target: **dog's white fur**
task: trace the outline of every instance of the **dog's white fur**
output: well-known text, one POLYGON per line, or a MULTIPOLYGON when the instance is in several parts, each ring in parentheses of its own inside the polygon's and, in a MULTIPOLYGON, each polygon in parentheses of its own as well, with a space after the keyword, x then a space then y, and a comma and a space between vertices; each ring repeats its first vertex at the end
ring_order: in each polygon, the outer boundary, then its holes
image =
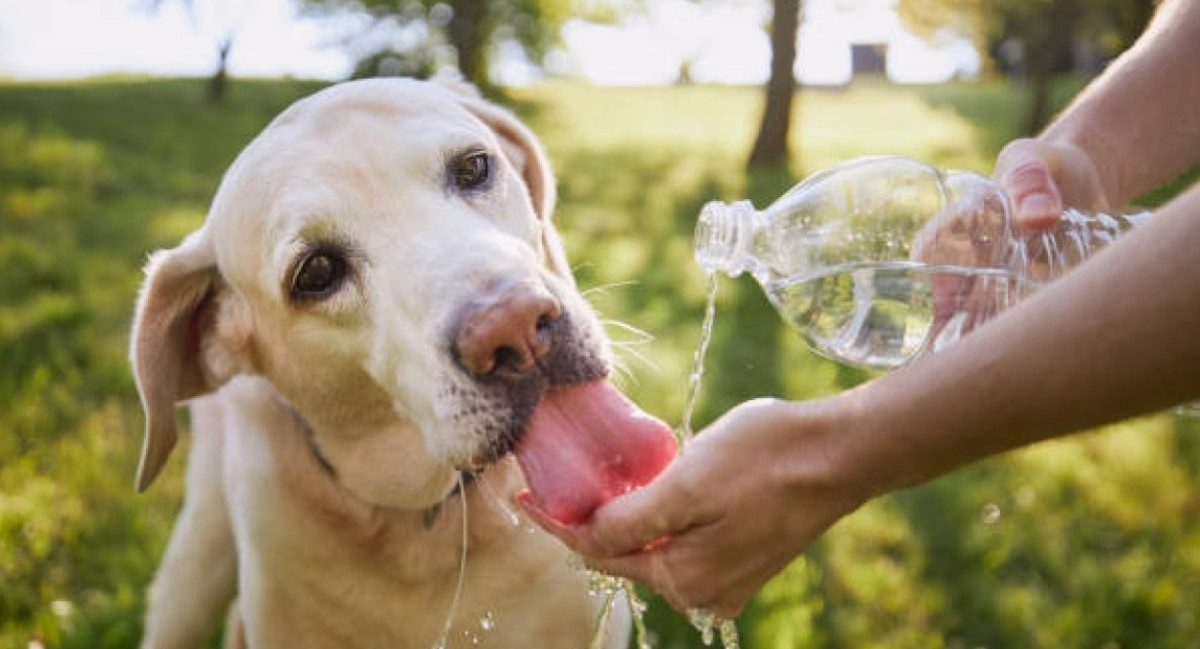
MULTIPOLYGON (((544 153, 533 135, 510 114, 461 89, 416 81, 376 80, 337 85, 297 103, 278 117, 237 159, 223 180, 205 224, 179 246, 152 257, 138 307, 131 352, 148 423, 137 488, 145 489, 159 472, 176 442, 174 405, 191 399, 192 435, 185 503, 150 594, 143 648, 200 647, 236 596, 227 627, 227 645, 274 649, 429 648, 439 636, 459 575, 465 505, 469 535, 465 579, 448 646, 580 649, 590 641, 598 605, 559 544, 527 523, 515 524, 513 497, 524 485, 503 435, 519 422, 502 389, 479 384, 450 353, 455 318, 471 305, 501 300, 514 284, 534 285, 554 296, 570 319, 572 341, 593 364, 608 355, 595 317, 577 294, 553 225, 554 183, 544 153), (326 300, 299 300, 289 291, 299 263, 315 248, 330 244, 345 253, 352 272, 326 300), (447 169, 465 151, 487 152, 494 178, 479 191, 459 191, 447 169), (476 467, 490 463, 461 493, 456 487, 459 471, 476 467)), ((619 606, 608 646, 624 646, 629 622, 619 606)))

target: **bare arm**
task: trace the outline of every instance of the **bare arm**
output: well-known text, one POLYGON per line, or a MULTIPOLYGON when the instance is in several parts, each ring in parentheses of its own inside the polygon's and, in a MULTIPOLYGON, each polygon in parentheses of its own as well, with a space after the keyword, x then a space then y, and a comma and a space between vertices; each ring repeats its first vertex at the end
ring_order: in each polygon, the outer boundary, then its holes
POLYGON ((704 607, 720 615, 734 616, 763 584, 835 522, 873 496, 930 480, 968 463, 1016 447, 1200 397, 1200 262, 1200 190, 1199 186, 1163 208, 1156 217, 1070 273, 949 348, 856 389, 816 402, 753 401, 733 409, 702 434, 653 483, 604 505, 584 525, 565 527, 535 511, 529 511, 541 524, 587 556, 594 568, 644 581, 679 608, 704 607))
POLYGON ((920 482, 978 458, 1021 445, 1167 407, 1200 396, 1200 267, 1195 258, 1200 246, 1200 189, 1199 185, 1161 209, 1157 216, 1078 268, 955 345, 905 369, 843 395, 868 422, 886 421, 890 432, 852 425, 848 447, 861 435, 866 435, 849 464, 878 478, 870 490, 876 493, 920 482))

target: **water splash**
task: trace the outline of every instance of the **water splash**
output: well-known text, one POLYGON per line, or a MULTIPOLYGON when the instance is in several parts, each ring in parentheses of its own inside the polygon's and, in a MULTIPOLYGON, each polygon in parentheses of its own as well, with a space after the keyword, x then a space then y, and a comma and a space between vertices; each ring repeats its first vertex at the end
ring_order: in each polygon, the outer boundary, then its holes
POLYGON ((647 605, 638 595, 632 581, 624 579, 621 584, 622 590, 624 591, 634 625, 635 632, 634 636, 636 649, 652 649, 652 645, 649 639, 649 633, 644 620, 644 614, 647 609, 647 605))
MULTIPOLYGON (((589 649, 602 649, 606 643, 613 606, 615 599, 615 591, 610 591, 606 596, 596 620, 595 629, 591 641, 589 645, 589 649)), ((589 592, 591 592, 592 575, 599 574, 589 570, 589 592)))
POLYGON ((711 613, 702 609, 689 609, 687 612, 687 617, 692 626, 700 632, 702 643, 706 646, 711 646, 714 638, 714 628, 716 624, 716 617, 711 613))
MULTIPOLYGON (((612 610, 618 595, 624 594, 634 625, 634 645, 636 649, 652 649, 652 644, 649 639, 649 633, 644 621, 644 614, 648 606, 637 594, 634 584, 627 579, 610 575, 587 569, 588 593, 594 595, 604 595, 604 600, 600 613, 597 617, 596 628, 588 649, 600 649, 605 645, 612 610)), ((577 555, 572 554, 571 564, 582 564, 582 560, 577 555)))
POLYGON ((712 646, 715 634, 719 634, 724 649, 740 649, 740 640, 735 621, 718 618, 712 613, 704 609, 694 608, 687 611, 688 620, 701 635, 702 643, 706 646, 712 646))

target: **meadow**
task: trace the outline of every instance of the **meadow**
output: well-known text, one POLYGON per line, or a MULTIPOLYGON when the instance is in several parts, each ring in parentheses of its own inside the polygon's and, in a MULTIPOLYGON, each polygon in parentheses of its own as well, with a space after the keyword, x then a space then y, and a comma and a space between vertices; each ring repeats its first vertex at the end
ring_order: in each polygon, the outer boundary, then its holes
MULTIPOLYGON (((110 79, 56 84, 0 84, 0 557, 0 649, 134 647, 140 631, 145 592, 182 496, 182 452, 150 493, 135 495, 133 481, 143 422, 126 359, 126 338, 142 265, 151 250, 174 245, 201 222, 225 166, 273 115, 320 83, 235 80, 226 106, 205 105, 202 80, 110 79)), ((922 486, 874 501, 843 521, 766 587, 738 621, 746 649, 825 648, 1196 647, 1200 630, 1200 421, 1162 414, 1009 453, 922 486)), ((619 384, 642 406, 673 423, 680 422, 686 380, 699 334, 706 280, 691 259, 691 232, 699 208, 706 200, 750 198, 762 207, 803 174, 851 156, 886 153, 913 155, 938 165, 987 171, 999 146, 1015 135, 1022 91, 1000 82, 914 88, 865 81, 839 91, 803 91, 793 120, 793 170, 745 174, 744 161, 759 113, 758 89, 706 87, 603 89, 559 82, 510 92, 507 99, 541 136, 557 169, 561 203, 557 217, 581 285, 607 322, 623 364, 619 384)), ((702 425, 744 398, 770 395, 798 399, 820 396, 871 378, 815 357, 783 326, 751 279, 721 280, 716 330, 696 423, 702 425)), ((699 636, 661 602, 652 601, 647 620, 660 648, 701 647, 699 636)), ((1059 87, 1060 105, 1080 86, 1072 81, 1059 87)), ((1169 187, 1146 198, 1151 205, 1171 195, 1169 187)))

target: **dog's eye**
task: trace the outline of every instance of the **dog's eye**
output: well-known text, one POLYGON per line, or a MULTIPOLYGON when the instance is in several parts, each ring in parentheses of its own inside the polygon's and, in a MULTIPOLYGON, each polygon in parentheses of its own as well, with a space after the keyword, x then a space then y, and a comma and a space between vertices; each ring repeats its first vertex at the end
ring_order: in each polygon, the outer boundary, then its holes
POLYGON ((452 181, 456 188, 462 190, 469 190, 478 189, 486 184, 491 179, 491 160, 488 153, 481 151, 474 151, 458 157, 452 164, 450 172, 452 181))
POLYGON ((341 285, 346 276, 347 266, 345 259, 337 254, 326 251, 319 251, 311 254, 301 262, 293 280, 291 292, 294 299, 305 300, 321 299, 329 296, 341 285))

